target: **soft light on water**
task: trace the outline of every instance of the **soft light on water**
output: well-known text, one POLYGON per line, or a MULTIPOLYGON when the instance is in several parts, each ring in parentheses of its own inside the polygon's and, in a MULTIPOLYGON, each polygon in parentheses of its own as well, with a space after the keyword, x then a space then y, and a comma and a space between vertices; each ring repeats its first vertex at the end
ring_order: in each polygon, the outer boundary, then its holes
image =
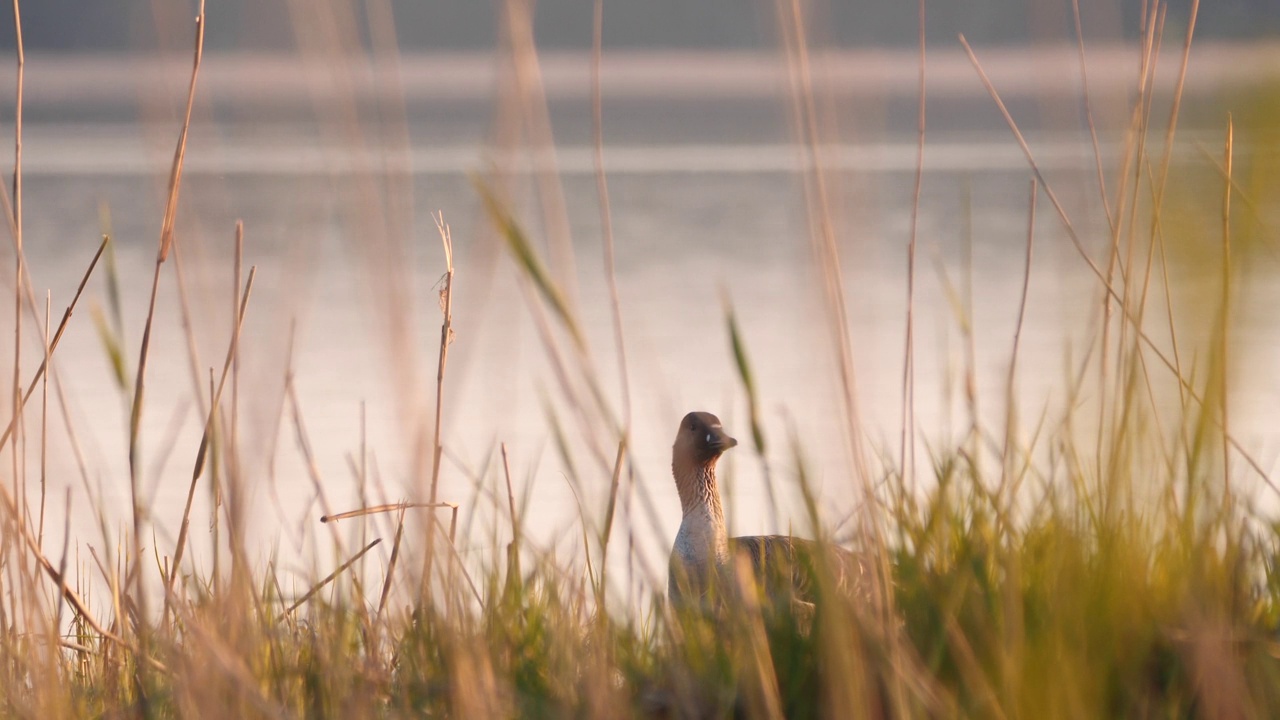
MULTIPOLYGON (((314 545, 328 563, 321 509, 284 391, 291 337, 297 399, 321 486, 334 510, 422 496, 428 478, 414 475, 414 421, 431 415, 440 316, 435 295, 444 257, 429 211, 443 210, 457 247, 453 344, 446 382, 442 496, 480 514, 459 545, 471 557, 497 557, 491 525, 505 526, 498 443, 507 443, 518 494, 529 487, 525 526, 539 542, 564 554, 581 553, 578 501, 565 479, 545 409, 564 407, 516 270, 481 214, 465 173, 486 168, 494 156, 480 143, 434 137, 410 112, 407 151, 375 138, 360 146, 337 144, 305 120, 201 122, 195 128, 179 218, 179 240, 199 356, 193 379, 172 261, 164 269, 147 381, 143 487, 162 555, 173 547, 202 423, 194 393, 220 372, 231 331, 233 222, 245 223, 245 264, 259 268, 241 348, 236 429, 260 562, 277 552, 282 566, 310 572, 314 545), (400 257, 380 245, 388 235, 404 241, 400 257), (371 475, 362 496, 355 470, 363 465, 371 475), (361 413, 366 413, 367 455, 362 456, 361 413), (468 475, 484 472, 479 496, 468 475), (363 204, 371 187, 383 205, 363 204)), ((620 121, 622 140, 606 146, 633 412, 636 481, 662 517, 653 529, 634 500, 620 519, 650 566, 660 568, 680 517, 668 461, 675 424, 688 409, 715 411, 741 440, 749 438, 744 399, 728 349, 724 299, 732 301, 756 372, 781 509, 774 528, 760 466, 745 443, 727 461, 735 530, 743 533, 800 531, 806 522, 794 485, 789 434, 800 441, 828 523, 837 524, 855 511, 856 499, 819 276, 813 264, 802 184, 803 154, 789 143, 779 105, 762 99, 743 121, 750 138, 730 126, 721 142, 682 142, 689 136, 715 135, 723 116, 690 109, 721 102, 713 95, 672 106, 691 125, 666 141, 647 140, 641 123, 620 121)), ((927 469, 930 448, 947 448, 967 431, 962 385, 966 356, 956 301, 971 284, 978 411, 991 431, 1003 429, 1005 383, 1022 281, 1029 175, 1021 152, 1001 125, 989 124, 980 133, 943 133, 927 147, 915 298, 918 464, 927 469)), ((174 126, 35 120, 26 128, 25 249, 38 297, 49 287, 56 321, 104 229, 112 233, 122 293, 126 359, 134 368, 157 245, 174 126)), ((872 127, 822 153, 828 169, 842 173, 834 197, 863 427, 870 448, 897 461, 914 147, 888 112, 889 138, 876 142, 872 127)), ((73 540, 101 547, 95 512, 100 508, 113 535, 128 524, 127 400, 115 383, 93 317, 109 318, 104 268, 99 268, 58 352, 57 369, 97 507, 86 492, 59 412, 50 422, 48 546, 58 552, 65 489, 72 488, 73 540)), ((1060 423, 1068 384, 1094 333, 1102 290, 1066 236, 1049 203, 1041 196, 1018 378, 1019 413, 1028 429, 1044 415, 1048 429, 1060 423)), ((576 256, 576 302, 605 392, 617 408, 619 393, 590 145, 580 142, 582 107, 570 105, 552 114, 571 137, 556 149, 576 256)), ((1277 455, 1274 360, 1280 340, 1268 311, 1278 303, 1274 256, 1259 256, 1239 284, 1232 404, 1233 433, 1270 471, 1277 455)), ((1095 258, 1102 258, 1106 240, 1087 135, 1046 127, 1032 141, 1038 160, 1095 258)), ((1175 265, 1170 269, 1174 304, 1194 317, 1206 294, 1201 269, 1175 265)), ((29 496, 39 492, 39 400, 28 406, 25 449, 29 496)), ((581 504, 598 521, 611 478, 584 462, 581 504)), ((208 478, 197 492, 194 562, 208 569, 208 478)), ((464 102, 456 112, 482 133, 489 110, 464 102)), ((40 362, 28 317, 22 377, 40 362)), ((543 248, 533 203, 522 203, 522 219, 543 248)), ((363 531, 358 520, 337 529, 351 540, 363 531)), ((1107 136, 1103 150, 1112 162, 1120 140, 1107 136)), ((390 539, 385 519, 369 530, 390 539)), ((562 416, 570 444, 578 430, 562 416)))

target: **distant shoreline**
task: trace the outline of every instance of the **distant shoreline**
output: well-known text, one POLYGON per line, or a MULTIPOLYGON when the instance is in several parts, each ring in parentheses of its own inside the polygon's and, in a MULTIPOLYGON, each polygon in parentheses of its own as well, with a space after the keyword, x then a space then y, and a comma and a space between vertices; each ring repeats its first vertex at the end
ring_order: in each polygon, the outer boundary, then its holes
MULTIPOLYGON (((329 56, 311 59, 279 55, 209 53, 201 70, 200 91, 220 102, 230 101, 266 106, 343 97, 394 96, 409 102, 485 100, 497 93, 498 59, 490 53, 404 54, 396 65, 374 68, 368 56, 349 64, 329 56)), ((787 93, 789 71, 778 53, 673 51, 657 53, 608 52, 601 63, 605 98, 692 97, 767 99, 787 93)), ((128 103, 184 93, 191 62, 187 56, 37 55, 27 55, 25 93, 28 107, 128 103)), ((842 95, 913 96, 918 92, 918 52, 906 49, 869 49, 814 53, 813 64, 815 87, 842 95)), ((1036 48, 974 47, 980 61, 1001 94, 1012 96, 1078 96, 1082 91, 1078 48, 1063 44, 1036 48)), ((1189 94, 1280 81, 1280 41, 1235 43, 1209 42, 1192 45, 1186 90, 1189 94)), ((1136 87, 1139 55, 1137 45, 1101 45, 1085 48, 1091 93, 1129 92, 1136 87)), ((928 49, 927 78, 929 97, 968 96, 985 93, 975 72, 958 43, 928 49)), ((548 52, 541 56, 541 75, 548 99, 586 99, 590 90, 590 55, 583 53, 548 52)), ((1158 90, 1172 89, 1181 63, 1182 47, 1169 42, 1161 53, 1155 81, 1158 90)), ((0 72, 0 104, 11 104, 13 77, 0 72)))

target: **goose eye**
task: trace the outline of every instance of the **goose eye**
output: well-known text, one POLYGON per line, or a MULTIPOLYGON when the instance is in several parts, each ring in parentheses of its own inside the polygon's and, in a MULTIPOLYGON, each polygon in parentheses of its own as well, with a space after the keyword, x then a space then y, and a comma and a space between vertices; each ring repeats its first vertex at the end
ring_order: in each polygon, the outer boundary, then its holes
POLYGON ((709 445, 712 441, 712 434, 708 433, 705 437, 705 442, 709 445))

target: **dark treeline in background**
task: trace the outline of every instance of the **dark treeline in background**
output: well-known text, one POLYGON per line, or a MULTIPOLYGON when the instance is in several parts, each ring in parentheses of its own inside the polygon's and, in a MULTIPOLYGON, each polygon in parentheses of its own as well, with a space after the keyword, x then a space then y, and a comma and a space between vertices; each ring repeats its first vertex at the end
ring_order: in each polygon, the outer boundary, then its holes
MULTIPOLYGON (((213 50, 289 51, 297 47, 297 28, 316 26, 310 21, 324 13, 334 12, 344 27, 364 27, 368 13, 391 7, 399 46, 405 52, 483 50, 493 47, 503 0, 209 0, 207 47, 213 50)), ((190 43, 189 23, 195 12, 196 0, 31 0, 21 4, 26 48, 33 51, 70 52, 144 52, 179 49, 190 43)), ((775 46, 772 0, 605 0, 605 44, 614 49, 755 49, 775 46)), ((929 41, 949 45, 960 32, 976 43, 1022 44, 1073 39, 1072 0, 927 0, 929 41)), ((918 3, 913 0, 810 0, 814 39, 836 46, 888 46, 916 44, 918 3)), ((1201 38, 1240 39, 1280 37, 1280 0, 1207 0, 1201 4, 1196 31, 1201 38)), ((593 0, 535 0, 535 24, 538 46, 547 49, 582 49, 590 47, 593 0)), ((1143 0, 1079 0, 1087 39, 1099 41, 1138 37, 1143 0)), ((1193 0, 1170 0, 1166 28, 1181 38, 1193 0)), ((0 13, 0 47, 13 47, 13 16, 7 9, 0 13)))

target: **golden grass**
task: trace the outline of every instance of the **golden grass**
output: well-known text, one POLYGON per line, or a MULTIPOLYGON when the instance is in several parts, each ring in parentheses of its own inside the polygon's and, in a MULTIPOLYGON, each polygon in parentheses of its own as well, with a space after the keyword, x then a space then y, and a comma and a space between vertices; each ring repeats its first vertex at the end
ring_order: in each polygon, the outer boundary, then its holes
MULTIPOLYGON (((204 30, 201 8, 185 116, 175 153, 135 380, 128 388, 117 316, 97 326, 130 403, 131 532, 104 536, 118 548, 106 563, 90 548, 96 578, 67 549, 56 563, 44 554, 44 462, 36 523, 28 498, 0 481, 0 715, 27 717, 566 717, 1270 717, 1280 713, 1280 524, 1258 510, 1239 481, 1254 476, 1274 490, 1266 470, 1231 433, 1231 320, 1237 291, 1240 199, 1254 212, 1270 186, 1249 186, 1236 167, 1234 125, 1229 119, 1221 163, 1220 272, 1206 348, 1174 333, 1162 213, 1167 188, 1178 176, 1172 157, 1178 97, 1158 161, 1146 153, 1154 64, 1165 15, 1163 3, 1148 9, 1139 86, 1119 186, 1109 195, 1092 117, 1090 124, 1107 224, 1105 265, 1094 259, 979 60, 979 53, 960 40, 1027 159, 1031 179, 1023 282, 1006 383, 1005 426, 993 431, 969 403, 971 432, 957 445, 930 448, 928 469, 917 468, 913 385, 916 225, 926 158, 924 6, 921 2, 919 151, 909 243, 902 437, 879 465, 864 457, 844 284, 803 2, 776 2, 792 92, 791 117, 807 162, 803 180, 810 214, 809 247, 820 275, 862 508, 853 542, 877 560, 876 596, 869 605, 841 596, 819 572, 822 599, 812 626, 758 600, 743 577, 742 602, 717 613, 675 612, 665 604, 665 574, 644 567, 645 602, 619 610, 606 557, 623 529, 635 564, 634 527, 616 528, 619 504, 631 496, 655 513, 642 488, 629 485, 632 410, 608 200, 600 80, 603 4, 595 3, 592 105, 596 171, 622 408, 614 408, 593 362, 574 302, 572 243, 557 237, 548 263, 494 178, 474 180, 485 211, 515 261, 571 426, 547 411, 563 453, 576 429, 593 462, 567 466, 571 488, 587 479, 610 487, 602 514, 582 507, 577 523, 587 563, 585 572, 527 540, 505 443, 499 444, 506 497, 511 543, 472 563, 458 551, 460 503, 439 498, 455 266, 450 229, 437 219, 445 253, 430 472, 424 498, 335 512, 325 492, 291 374, 284 390, 300 451, 329 526, 395 513, 390 559, 376 587, 357 569, 383 538, 361 541, 352 553, 334 533, 335 568, 315 571, 302 594, 289 595, 284 571, 250 569, 242 507, 245 478, 237 467, 238 364, 255 271, 243 277, 243 227, 237 225, 231 334, 220 375, 198 399, 203 423, 176 543, 158 548, 139 494, 139 438, 147 360, 162 264, 178 248, 173 231, 204 30), (1019 344, 1031 280, 1037 199, 1042 192, 1097 282, 1098 341, 1068 384, 1067 418, 1037 425, 1026 440, 1016 412, 1019 344), (223 526, 232 569, 200 573, 187 548, 196 486, 202 477, 230 498, 223 526), (1087 439, 1071 429, 1090 368, 1098 380, 1099 431, 1087 439), (1151 321, 1145 313, 1157 262, 1161 270, 1166 318, 1151 321), (404 537, 407 513, 429 513, 425 538, 404 537), (1159 417, 1159 394, 1178 395, 1181 413, 1159 417), (395 585, 418 587, 406 608, 391 601, 395 585), (1194 373, 1184 360, 1198 351, 1208 356, 1194 373), (419 576, 404 561, 414 553, 425 559, 419 576), (451 509, 447 531, 432 513, 451 509), (158 589, 164 610, 148 608, 158 589)), ((753 444, 768 477, 798 482, 812 528, 827 534, 799 441, 768 438, 746 339, 727 300, 724 333, 748 404, 753 444)), ((57 344, 108 243, 104 238, 52 337, 46 300, 42 364, 25 386, 15 369, 11 418, 0 444, 10 454, 13 486, 23 486, 24 407, 40 385, 44 407, 57 344)), ((550 143, 544 108, 529 99, 541 82, 526 5, 510 0, 507 31, 520 116, 538 143, 550 143)), ((23 305, 38 316, 22 253, 20 158, 7 208, 17 258, 15 316, 21 337, 23 305)), ((544 227, 568 233, 553 221, 563 202, 554 173, 539 177, 544 227)), ((1193 10, 1177 90, 1180 94, 1194 25, 1193 10)), ((109 294, 115 294, 115 264, 108 253, 109 294)), ((357 477, 369 476, 362 448, 357 477)), ((971 304, 957 302, 963 324, 971 304)))

